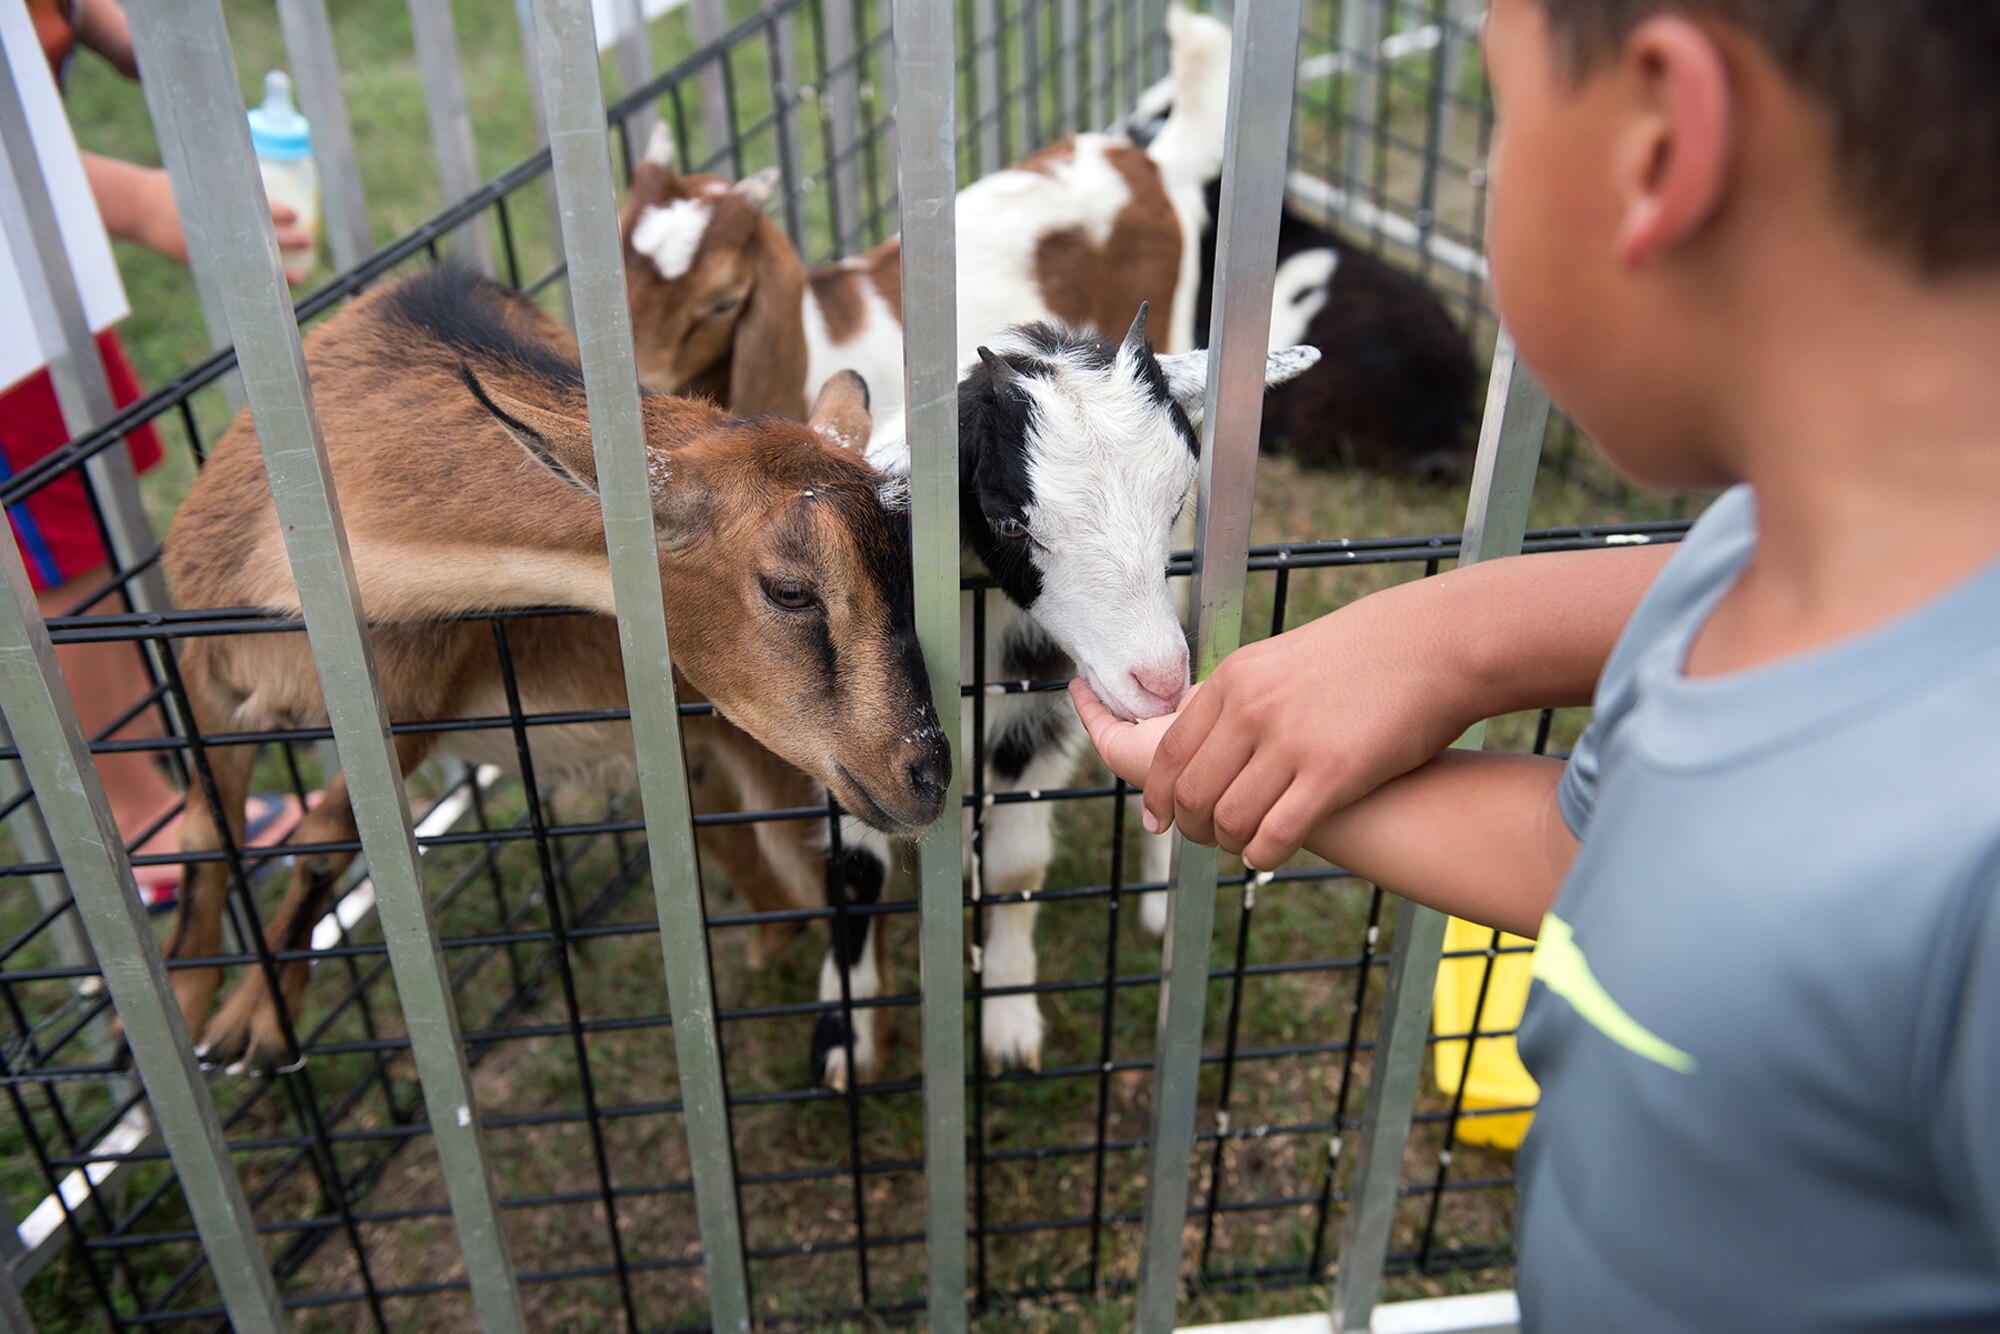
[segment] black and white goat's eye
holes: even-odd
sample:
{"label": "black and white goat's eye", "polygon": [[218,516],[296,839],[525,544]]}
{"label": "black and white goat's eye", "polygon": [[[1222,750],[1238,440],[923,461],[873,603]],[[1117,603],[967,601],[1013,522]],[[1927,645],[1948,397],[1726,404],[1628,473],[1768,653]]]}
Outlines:
{"label": "black and white goat's eye", "polygon": [[762,586],[766,598],[780,608],[793,611],[803,610],[814,606],[817,600],[808,586],[800,582],[787,580],[764,580]]}
{"label": "black and white goat's eye", "polygon": [[992,525],[996,534],[1005,541],[1020,541],[1029,537],[1028,529],[1021,520],[1011,517],[1005,517],[993,521]]}

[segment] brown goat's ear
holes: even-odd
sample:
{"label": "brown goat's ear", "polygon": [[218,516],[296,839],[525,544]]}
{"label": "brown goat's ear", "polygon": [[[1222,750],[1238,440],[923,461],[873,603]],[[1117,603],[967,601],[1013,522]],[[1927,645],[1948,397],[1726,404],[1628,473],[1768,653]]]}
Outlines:
{"label": "brown goat's ear", "polygon": [[578,391],[560,409],[532,403],[484,386],[469,366],[461,361],[458,374],[478,402],[507,430],[516,442],[532,458],[569,485],[595,498],[598,494],[595,463],[584,396]]}
{"label": "brown goat's ear", "polygon": [[806,271],[789,241],[773,225],[761,220],[752,260],[753,284],[747,304],[740,317],[733,339],[727,407],[734,414],[768,413],[795,419],[805,416],[804,387],[808,365],[803,306]]}
{"label": "brown goat's ear", "polygon": [[835,374],[821,389],[812,407],[808,421],[816,432],[838,446],[859,453],[866,451],[872,428],[868,389],[862,377],[852,370],[844,370]]}

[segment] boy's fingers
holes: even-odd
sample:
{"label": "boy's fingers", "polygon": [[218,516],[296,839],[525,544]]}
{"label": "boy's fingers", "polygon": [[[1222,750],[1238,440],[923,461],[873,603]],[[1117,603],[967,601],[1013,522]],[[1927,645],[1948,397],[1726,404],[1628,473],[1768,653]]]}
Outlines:
{"label": "boy's fingers", "polygon": [[1199,751],[1186,764],[1172,788],[1174,822],[1184,836],[1200,844],[1217,843],[1213,820],[1218,801],[1252,760],[1255,742],[1243,729],[1234,727],[1211,728]]}
{"label": "boy's fingers", "polygon": [[1288,791],[1296,777],[1290,767],[1254,754],[1213,807],[1212,822],[1215,842],[1223,851],[1241,854],[1257,834],[1266,814]]}
{"label": "boy's fingers", "polygon": [[1173,824],[1175,817],[1174,788],[1184,768],[1208,736],[1221,709],[1221,692],[1197,687],[1182,703],[1179,716],[1158,747],[1146,780],[1143,802],[1142,821],[1149,832],[1159,833]]}
{"label": "boy's fingers", "polygon": [[1299,852],[1317,824],[1317,798],[1304,784],[1294,783],[1265,811],[1254,836],[1241,851],[1245,864],[1260,870],[1274,870]]}

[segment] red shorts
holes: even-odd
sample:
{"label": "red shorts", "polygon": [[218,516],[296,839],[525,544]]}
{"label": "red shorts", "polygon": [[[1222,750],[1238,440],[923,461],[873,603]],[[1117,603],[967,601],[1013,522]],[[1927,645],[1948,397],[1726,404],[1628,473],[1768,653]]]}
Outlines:
{"label": "red shorts", "polygon": [[[108,561],[80,465],[56,476],[8,509],[8,517],[33,586],[38,591],[56,587]],[[66,428],[49,374],[45,369],[0,396],[0,481],[14,477],[69,442],[72,433]],[[143,392],[113,331],[105,331],[97,340],[115,404],[122,409],[138,399]],[[136,472],[144,472],[160,461],[161,447],[154,426],[149,422],[125,437]]]}

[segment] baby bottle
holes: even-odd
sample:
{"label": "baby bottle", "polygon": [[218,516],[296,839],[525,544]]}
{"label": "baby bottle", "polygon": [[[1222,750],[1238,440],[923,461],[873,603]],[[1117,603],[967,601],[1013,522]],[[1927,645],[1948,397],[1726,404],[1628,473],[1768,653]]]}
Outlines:
{"label": "baby bottle", "polygon": [[287,267],[308,273],[315,263],[320,208],[318,174],[312,157],[308,122],[294,105],[291,79],[284,71],[274,70],[266,74],[264,103],[248,112],[251,136],[268,199],[273,204],[286,206],[296,211],[298,227],[312,237],[304,246],[283,251]]}

